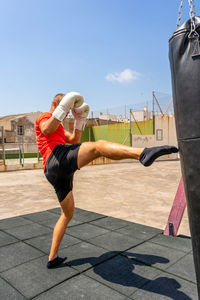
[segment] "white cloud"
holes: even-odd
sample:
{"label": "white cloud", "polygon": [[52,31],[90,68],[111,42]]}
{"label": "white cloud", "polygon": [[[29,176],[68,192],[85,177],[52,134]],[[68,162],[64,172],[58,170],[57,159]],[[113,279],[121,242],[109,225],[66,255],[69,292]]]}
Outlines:
{"label": "white cloud", "polygon": [[129,82],[135,80],[137,80],[139,77],[140,75],[141,74],[133,70],[129,69],[126,69],[120,73],[111,73],[107,74],[105,78],[106,78],[106,80],[111,82],[116,81],[121,82],[119,83],[125,82]]}

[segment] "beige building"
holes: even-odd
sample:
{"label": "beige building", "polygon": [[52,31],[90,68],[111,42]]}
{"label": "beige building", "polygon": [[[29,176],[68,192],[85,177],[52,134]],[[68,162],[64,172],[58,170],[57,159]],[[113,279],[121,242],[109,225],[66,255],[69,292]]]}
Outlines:
{"label": "beige building", "polygon": [[[32,112],[32,113],[13,115],[2,117],[0,117],[0,126],[3,126],[4,130],[4,143],[16,143],[18,144],[23,142],[24,143],[35,143],[35,141],[34,124],[36,119],[41,112]],[[2,141],[2,136],[1,138],[1,143]]]}
{"label": "beige building", "polygon": [[[176,133],[175,120],[174,115],[170,114],[168,115],[159,115],[155,116],[155,134],[153,135],[132,135],[132,144],[136,147],[148,147],[166,145],[172,145],[177,146],[177,138]],[[174,154],[170,156],[174,158],[179,156],[177,155],[179,154]]]}

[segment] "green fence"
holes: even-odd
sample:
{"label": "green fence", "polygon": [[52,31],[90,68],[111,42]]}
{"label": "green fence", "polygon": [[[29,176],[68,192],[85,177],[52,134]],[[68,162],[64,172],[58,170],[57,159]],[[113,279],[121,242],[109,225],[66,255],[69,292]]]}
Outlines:
{"label": "green fence", "polygon": [[[128,147],[131,143],[130,142],[130,123],[118,123],[116,124],[102,125],[100,126],[86,127],[82,135],[82,137],[81,142],[90,141],[105,140],[118,143],[128,145]],[[152,135],[153,133],[153,123],[152,119],[147,121],[135,122],[131,122],[131,134],[134,135]]]}

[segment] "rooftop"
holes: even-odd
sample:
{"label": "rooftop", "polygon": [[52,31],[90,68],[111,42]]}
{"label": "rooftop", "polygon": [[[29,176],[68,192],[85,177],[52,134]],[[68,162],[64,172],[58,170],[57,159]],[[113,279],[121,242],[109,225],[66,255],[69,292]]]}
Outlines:
{"label": "rooftop", "polygon": [[142,225],[77,208],[75,210],[75,214],[63,239],[60,252],[60,256],[67,256],[67,261],[55,269],[46,269],[53,228],[60,214],[60,208],[48,210],[0,220],[0,255],[1,259],[0,272],[0,289],[1,299],[65,299],[104,299],[114,300],[137,299],[143,300],[148,299],[197,299],[197,294],[193,258],[190,237],[182,236],[176,238],[164,236],[160,229]]}

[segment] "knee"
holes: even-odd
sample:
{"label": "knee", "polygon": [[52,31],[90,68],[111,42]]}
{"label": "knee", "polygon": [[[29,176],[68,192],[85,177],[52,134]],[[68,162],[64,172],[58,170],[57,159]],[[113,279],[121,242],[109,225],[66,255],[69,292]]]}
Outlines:
{"label": "knee", "polygon": [[99,140],[95,142],[95,151],[97,155],[101,155],[103,147],[104,147],[107,142],[104,140]]}
{"label": "knee", "polygon": [[62,212],[61,216],[66,223],[69,223],[71,219],[72,219],[74,214],[74,210],[70,210],[72,211],[68,211],[67,213],[62,211]]}

